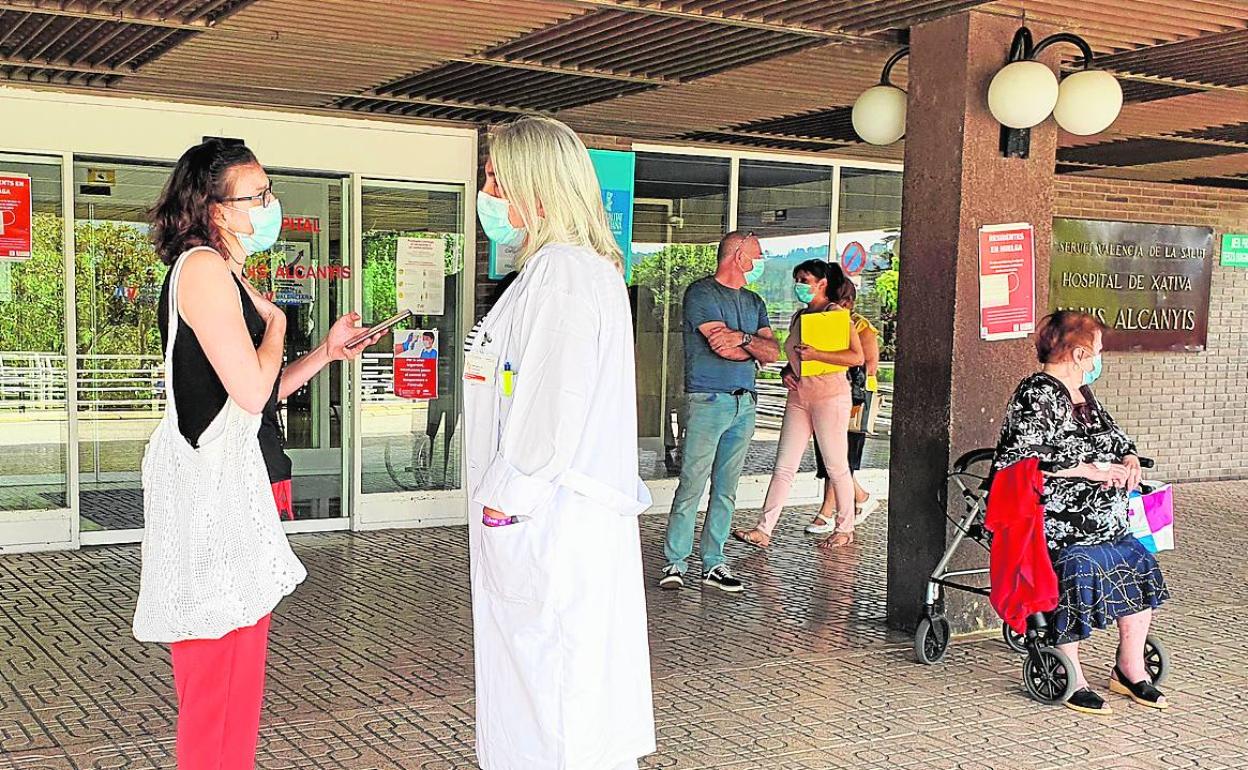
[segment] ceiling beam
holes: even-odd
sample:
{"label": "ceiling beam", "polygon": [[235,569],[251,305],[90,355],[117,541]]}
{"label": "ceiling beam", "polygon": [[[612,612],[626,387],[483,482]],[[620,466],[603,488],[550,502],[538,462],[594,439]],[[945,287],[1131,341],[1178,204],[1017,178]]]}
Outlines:
{"label": "ceiling beam", "polygon": [[124,23],[178,30],[203,31],[209,27],[205,21],[187,23],[170,19],[163,19],[149,14],[113,13],[93,9],[98,3],[87,4],[80,2],[58,2],[54,4],[45,4],[37,0],[33,2],[16,2],[12,0],[0,0],[0,11],[10,11],[22,13]]}
{"label": "ceiling beam", "polygon": [[861,35],[845,32],[768,22],[736,17],[710,15],[670,8],[640,6],[615,0],[554,0],[563,4],[594,10],[611,10],[643,16],[659,16],[741,28],[767,31],[824,40],[830,43],[850,43],[883,47],[896,45],[899,39],[898,35]]}
{"label": "ceiling beam", "polygon": [[487,65],[540,72],[606,79],[662,87],[683,85],[684,81],[668,78],[660,78],[610,72],[594,69],[577,68],[525,61],[483,56],[453,57],[446,57],[444,61]]}
{"label": "ceiling beam", "polygon": [[75,73],[87,75],[126,76],[134,73],[134,69],[128,67],[121,69],[88,65],[76,65],[63,61],[57,61],[35,60],[10,56],[0,56],[0,66],[18,67],[22,68],[51,70]]}

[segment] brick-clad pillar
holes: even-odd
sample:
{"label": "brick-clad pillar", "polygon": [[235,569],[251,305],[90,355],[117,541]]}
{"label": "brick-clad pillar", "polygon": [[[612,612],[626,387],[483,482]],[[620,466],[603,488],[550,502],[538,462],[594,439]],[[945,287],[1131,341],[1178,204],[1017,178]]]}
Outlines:
{"label": "brick-clad pillar", "polygon": [[[1041,314],[1047,303],[1056,130],[1051,120],[1032,130],[1029,159],[1004,158],[999,149],[999,125],[988,112],[986,94],[991,78],[1005,63],[1018,19],[969,11],[912,28],[903,200],[896,395],[894,404],[890,479],[887,613],[891,626],[909,629],[916,624],[929,575],[945,549],[950,529],[935,496],[952,461],[967,450],[995,444],[1004,407],[1019,379],[1036,368],[1032,339],[986,342],[979,338],[978,227],[989,224],[1025,222],[1035,226],[1037,309]],[[955,631],[997,621],[987,602],[955,600],[948,609]],[[960,513],[962,504],[954,499],[949,513]],[[1032,26],[1038,38],[1049,32]],[[971,554],[976,565],[984,558]]]}

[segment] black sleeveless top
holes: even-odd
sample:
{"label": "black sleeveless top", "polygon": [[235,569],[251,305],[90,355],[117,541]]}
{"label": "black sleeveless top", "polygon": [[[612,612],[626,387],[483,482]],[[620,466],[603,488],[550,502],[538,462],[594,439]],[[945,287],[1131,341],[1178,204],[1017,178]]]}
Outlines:
{"label": "black sleeveless top", "polygon": [[[204,352],[194,332],[184,318],[180,318],[172,358],[174,370],[173,387],[180,432],[192,446],[198,447],[199,439],[226,403],[228,394]],[[258,436],[270,481],[274,483],[292,479],[292,463],[284,451],[284,437],[278,414],[278,397],[280,375],[264,408]],[[234,279],[240,295],[243,316],[253,344],[258,348],[263,340],[267,326],[236,274]],[[170,281],[173,272],[171,268],[164,281],[158,308],[158,323],[163,351],[167,346],[169,320],[168,316]]]}

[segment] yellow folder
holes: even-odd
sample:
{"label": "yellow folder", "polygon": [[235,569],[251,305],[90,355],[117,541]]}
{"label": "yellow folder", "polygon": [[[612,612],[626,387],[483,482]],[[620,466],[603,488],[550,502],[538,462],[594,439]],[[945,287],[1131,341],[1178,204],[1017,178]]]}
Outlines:
{"label": "yellow folder", "polygon": [[[808,313],[800,316],[801,343],[822,351],[843,351],[850,347],[851,314],[846,310],[838,309],[817,313]],[[846,371],[847,367],[815,361],[802,360],[801,365],[801,376],[806,377]]]}

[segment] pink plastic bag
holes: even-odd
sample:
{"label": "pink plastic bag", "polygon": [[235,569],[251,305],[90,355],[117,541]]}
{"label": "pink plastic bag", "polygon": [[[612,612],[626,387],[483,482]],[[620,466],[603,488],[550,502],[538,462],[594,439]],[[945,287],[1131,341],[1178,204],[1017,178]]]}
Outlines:
{"label": "pink plastic bag", "polygon": [[1173,525],[1174,521],[1173,492],[1171,485],[1152,482],[1144,482],[1145,493],[1133,492],[1129,498],[1128,517],[1131,532],[1149,551],[1155,553],[1174,549]]}

